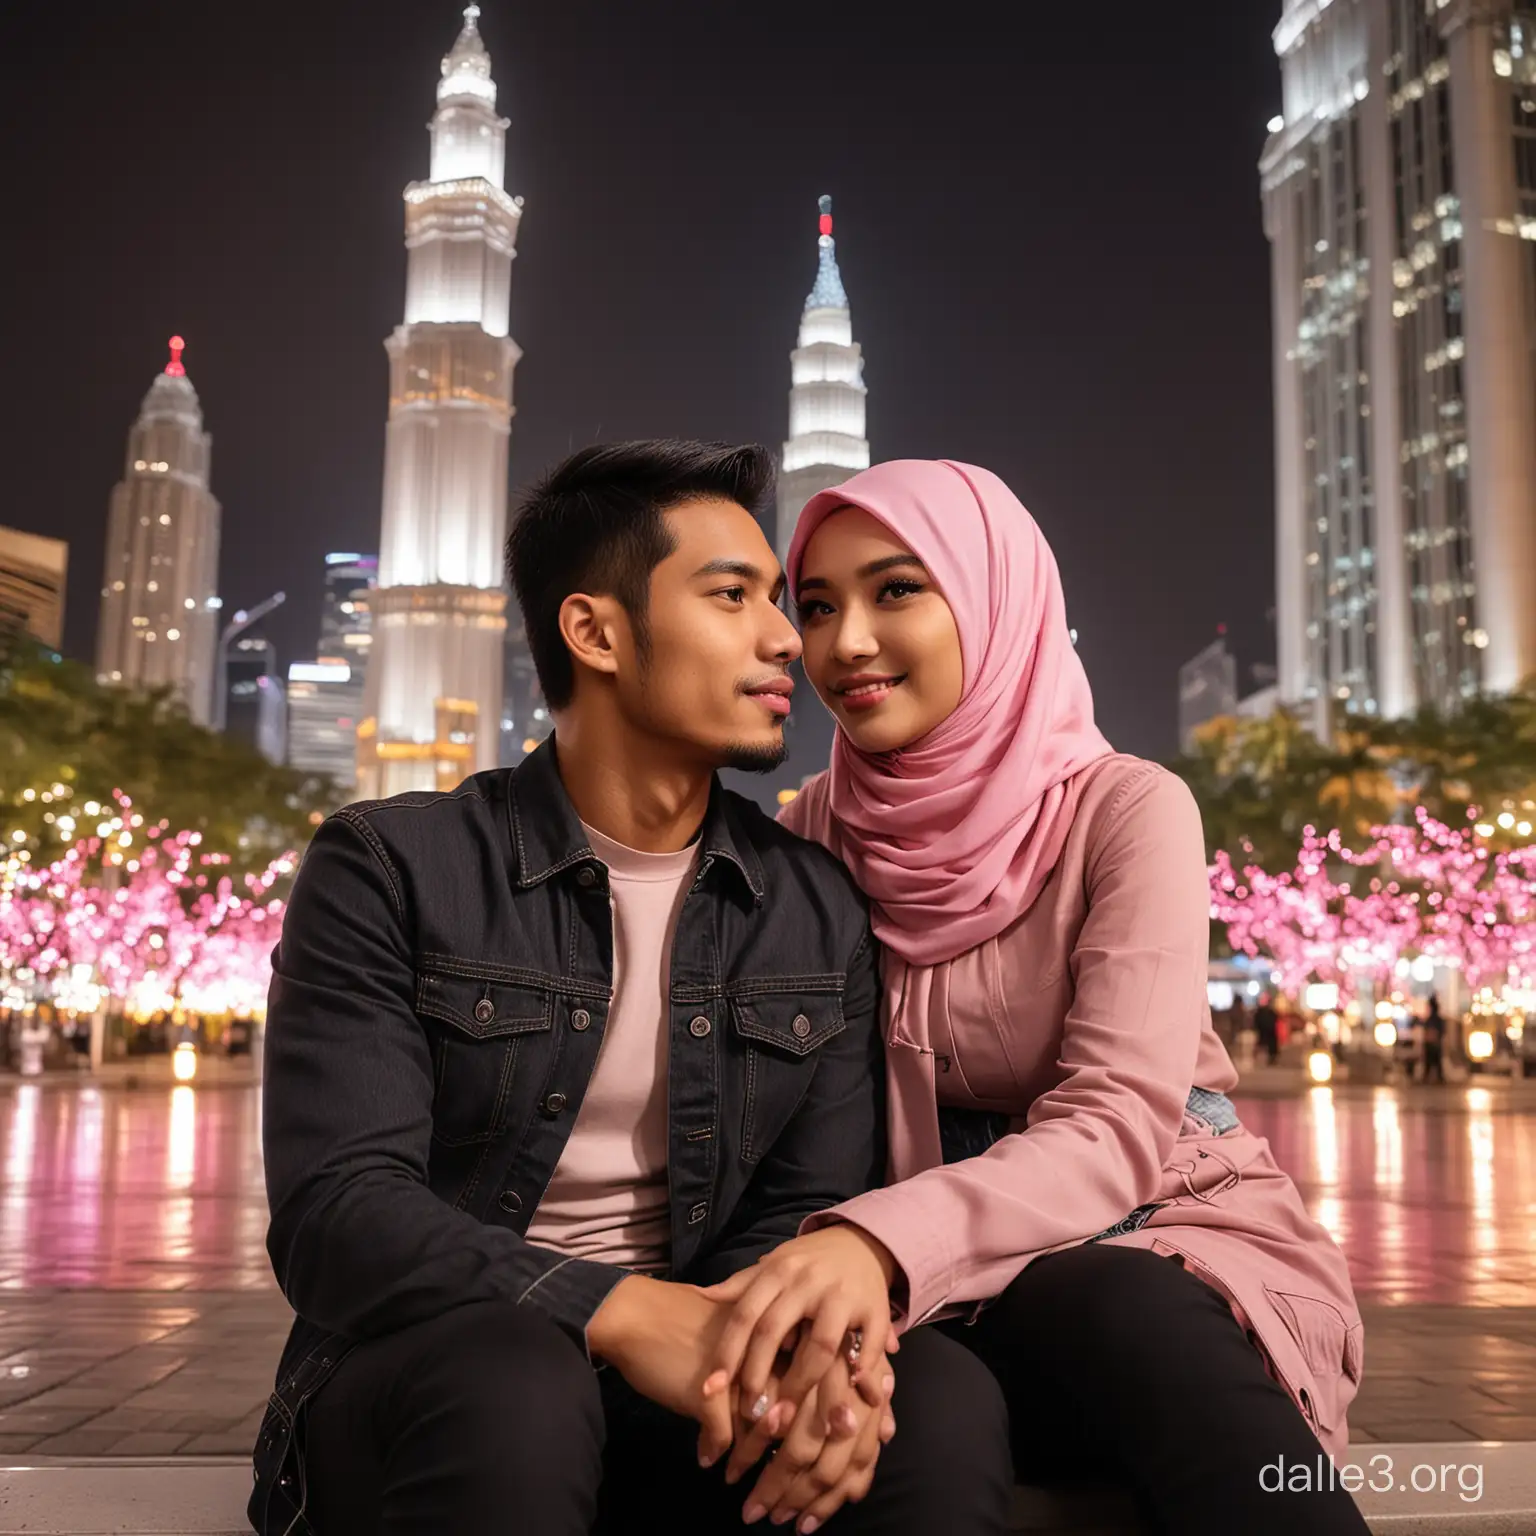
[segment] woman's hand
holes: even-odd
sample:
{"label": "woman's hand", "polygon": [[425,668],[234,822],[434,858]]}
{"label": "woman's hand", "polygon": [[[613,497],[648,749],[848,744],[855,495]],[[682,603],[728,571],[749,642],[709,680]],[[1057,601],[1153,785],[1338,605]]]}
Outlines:
{"label": "woman's hand", "polygon": [[881,1401],[881,1383],[859,1370],[833,1370],[844,1359],[849,1330],[860,1330],[860,1364],[897,1349],[890,1323],[890,1288],[896,1269],[894,1258],[881,1242],[854,1226],[843,1224],[790,1240],[768,1254],[753,1267],[708,1290],[710,1297],[734,1303],[732,1313],[719,1337],[714,1370],[703,1385],[706,1399],[723,1392],[735,1381],[751,1418],[760,1419],[772,1405],[766,1391],[775,1361],[792,1331],[805,1321],[790,1369],[778,1393],[779,1401],[801,1408],[814,1387],[820,1386],[815,1409],[820,1433],[851,1438],[864,1417],[855,1413],[856,1388],[868,1407]]}
{"label": "woman's hand", "polygon": [[[875,1378],[880,1402],[872,1407],[853,1396],[858,1423],[852,1436],[831,1439],[816,1433],[818,1388],[814,1387],[779,1449],[761,1473],[743,1511],[744,1522],[751,1524],[770,1513],[776,1526],[796,1518],[798,1531],[807,1536],[822,1525],[845,1503],[859,1501],[868,1493],[881,1449],[895,1435],[896,1425],[889,1406],[895,1378],[882,1357],[869,1363],[867,1372]],[[846,1373],[846,1366],[833,1367]]]}

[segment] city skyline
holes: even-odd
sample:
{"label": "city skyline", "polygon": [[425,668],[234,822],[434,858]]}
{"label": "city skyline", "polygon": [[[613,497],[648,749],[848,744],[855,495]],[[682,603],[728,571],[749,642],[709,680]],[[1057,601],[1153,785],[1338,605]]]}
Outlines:
{"label": "city skyline", "polygon": [[[826,15],[790,5],[762,47],[735,42],[735,22],[686,7],[660,21],[603,15],[604,49],[587,50],[596,13],[517,14],[495,3],[479,23],[505,77],[509,182],[529,197],[510,324],[524,350],[510,478],[515,490],[571,448],[599,439],[670,432],[781,443],[784,354],[805,295],[805,212],[820,191],[834,194],[839,233],[858,254],[858,334],[873,361],[880,457],[953,455],[988,464],[1013,483],[1056,544],[1107,731],[1127,750],[1171,751],[1175,669],[1226,618],[1243,661],[1267,659],[1272,528],[1266,259],[1253,170],[1280,93],[1269,42],[1277,6],[1171,21],[1133,62],[1100,45],[1100,24],[1052,17],[1008,78],[964,26],[933,36],[884,25],[872,6]],[[284,10],[237,55],[218,47],[192,11],[149,46],[107,8],[85,4],[78,19],[101,46],[81,99],[90,109],[49,138],[61,176],[132,137],[149,176],[141,206],[117,198],[111,173],[92,177],[113,259],[77,288],[93,366],[54,377],[57,357],[84,354],[74,310],[50,297],[71,256],[41,245],[33,285],[53,343],[29,344],[31,315],[12,321],[48,388],[71,391],[77,460],[22,494],[23,523],[59,531],[74,543],[67,649],[88,655],[91,629],[78,592],[96,581],[97,539],[76,503],[101,514],[103,417],[121,423],[128,352],[139,377],[172,328],[187,336],[221,452],[216,486],[226,509],[223,596],[235,608],[285,586],[291,600],[270,624],[285,662],[309,655],[325,549],[375,547],[381,491],[381,336],[397,321],[404,273],[396,198],[421,155],[423,63],[441,56],[457,6],[345,5],[322,14]],[[839,80],[837,110],[810,114],[755,84],[781,74],[814,14],[822,68]],[[36,87],[47,35],[23,15],[4,22],[16,89],[6,107],[49,128],[52,98]],[[130,83],[174,77],[178,131],[130,101]],[[1125,163],[1125,116],[1146,73],[1169,88],[1135,131],[1136,165]],[[887,100],[891,71],[932,77],[918,107]],[[1091,58],[1100,85],[1085,93],[1047,59]],[[1154,170],[1177,152],[1199,166],[1198,187]],[[43,431],[24,409],[4,430]],[[950,78],[959,62],[978,73],[962,91]],[[626,58],[652,72],[641,90]]]}

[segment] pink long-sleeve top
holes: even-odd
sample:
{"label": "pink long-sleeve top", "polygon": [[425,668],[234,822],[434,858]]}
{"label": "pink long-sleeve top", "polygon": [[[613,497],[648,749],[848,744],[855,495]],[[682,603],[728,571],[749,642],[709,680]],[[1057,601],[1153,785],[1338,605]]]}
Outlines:
{"label": "pink long-sleeve top", "polygon": [[[1330,1451],[1347,1446],[1345,1415],[1361,1370],[1362,1329],[1343,1255],[1274,1161],[1267,1142],[1240,1127],[1222,1132],[1186,1110],[1192,1087],[1223,1093],[1238,1076],[1211,1023],[1206,994],[1210,906],[1200,814],[1183,782],[1153,763],[1115,755],[1083,769],[1079,808],[1058,865],[1039,899],[999,936],[941,964],[914,967],[887,950],[884,968],[892,1182],[807,1222],[805,1230],[843,1219],[876,1236],[896,1257],[902,1327],[996,1297],[1035,1257],[1088,1240],[1150,1204],[1144,1224],[1106,1241],[1153,1249],[1184,1265],[1220,1291]],[[1004,1112],[1011,1128],[983,1154],[945,1166],[940,1140],[939,1105]],[[824,774],[811,782],[780,816],[787,827],[833,848]]]}

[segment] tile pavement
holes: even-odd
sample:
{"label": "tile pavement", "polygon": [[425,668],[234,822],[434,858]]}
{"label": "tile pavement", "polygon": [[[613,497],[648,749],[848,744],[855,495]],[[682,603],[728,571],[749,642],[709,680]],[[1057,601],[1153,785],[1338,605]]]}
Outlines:
{"label": "tile pavement", "polygon": [[[290,1313],[276,1291],[150,1293],[52,1290],[15,1292],[0,1297],[0,1456],[183,1456],[245,1454],[253,1443]],[[1366,1306],[1366,1381],[1350,1416],[1354,1444],[1496,1439],[1536,1441],[1536,1307]]]}

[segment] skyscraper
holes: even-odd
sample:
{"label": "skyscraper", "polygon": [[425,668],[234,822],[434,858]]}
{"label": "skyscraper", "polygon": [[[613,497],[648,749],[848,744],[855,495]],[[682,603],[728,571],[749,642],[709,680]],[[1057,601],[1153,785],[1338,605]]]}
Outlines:
{"label": "skyscraper", "polygon": [[226,669],[224,734],[241,741],[276,765],[286,761],[288,732],[286,695],[278,665],[275,647],[267,637],[246,632],[227,649],[222,663]]}
{"label": "skyscraper", "polygon": [[1199,727],[1214,719],[1236,714],[1238,705],[1236,662],[1224,638],[1219,638],[1205,647],[1179,669],[1179,739],[1181,752],[1191,752]]}
{"label": "skyscraper", "polygon": [[0,644],[25,634],[57,651],[61,647],[69,545],[64,541],[0,526]]}
{"label": "skyscraper", "polygon": [[179,692],[194,720],[207,725],[211,716],[219,601],[216,593],[221,511],[209,488],[211,437],[205,430],[198,397],[180,359],[185,343],[177,335],[170,340],[171,360],[150,387],[129,436],[124,475],[111,494],[97,645],[97,676],[102,681],[142,691],[169,683]]}
{"label": "skyscraper", "polygon": [[1536,52],[1536,12],[1506,0],[1287,0],[1273,40],[1283,73],[1285,113],[1274,121],[1261,164],[1267,230],[1272,243],[1277,459],[1277,593],[1279,697],[1312,708],[1320,725],[1328,699],[1367,714],[1398,716],[1423,703],[1444,708],[1481,691],[1506,692],[1536,672]]}
{"label": "skyscraper", "polygon": [[321,623],[315,662],[296,662],[289,666],[286,693],[287,717],[287,761],[295,770],[329,774],[339,786],[352,787],[357,779],[358,724],[362,714],[371,645],[371,600],[378,567],[378,557],[347,552],[327,554]]}
{"label": "skyscraper", "polygon": [[[783,563],[803,506],[817,493],[840,483],[871,462],[866,432],[866,391],[861,350],[853,338],[849,303],[837,262],[830,196],[819,198],[818,266],[814,283],[803,307],[796,345],[790,356],[789,435],[783,446],[777,497],[776,549]],[[798,689],[785,734],[788,756],[782,777],[792,789],[827,766],[834,730],[833,721],[796,666]],[[761,792],[761,787],[738,786],[748,793]]]}
{"label": "skyscraper", "polygon": [[378,586],[372,594],[372,636],[365,715],[358,732],[359,787],[365,798],[454,785],[467,774],[497,765],[502,700],[502,654],[506,624],[502,570],[513,371],[521,353],[508,334],[510,274],[522,204],[503,190],[506,120],[498,117],[490,60],[477,28],[479,6],[470,4],[458,39],[442,63],[431,133],[430,179],[409,185],[404,192],[408,268],[404,322],[386,342],[391,377]]}
{"label": "skyscraper", "polygon": [[376,556],[345,552],[326,554],[323,600],[320,633],[316,654],[319,659],[345,660],[359,680],[365,673],[372,643],[371,622],[371,590],[377,581],[378,560]]}
{"label": "skyscraper", "polygon": [[861,350],[853,338],[849,303],[837,263],[830,195],[819,198],[818,270],[802,312],[796,348],[791,353],[792,385],[789,400],[789,436],[783,447],[777,509],[777,548],[781,562],[786,554],[802,507],[818,492],[838,484],[871,463],[866,433],[866,397]]}
{"label": "skyscraper", "polygon": [[299,771],[329,774],[339,786],[352,787],[356,780],[357,707],[364,687],[345,660],[324,659],[314,662],[294,663],[289,666],[286,692],[288,765]]}

